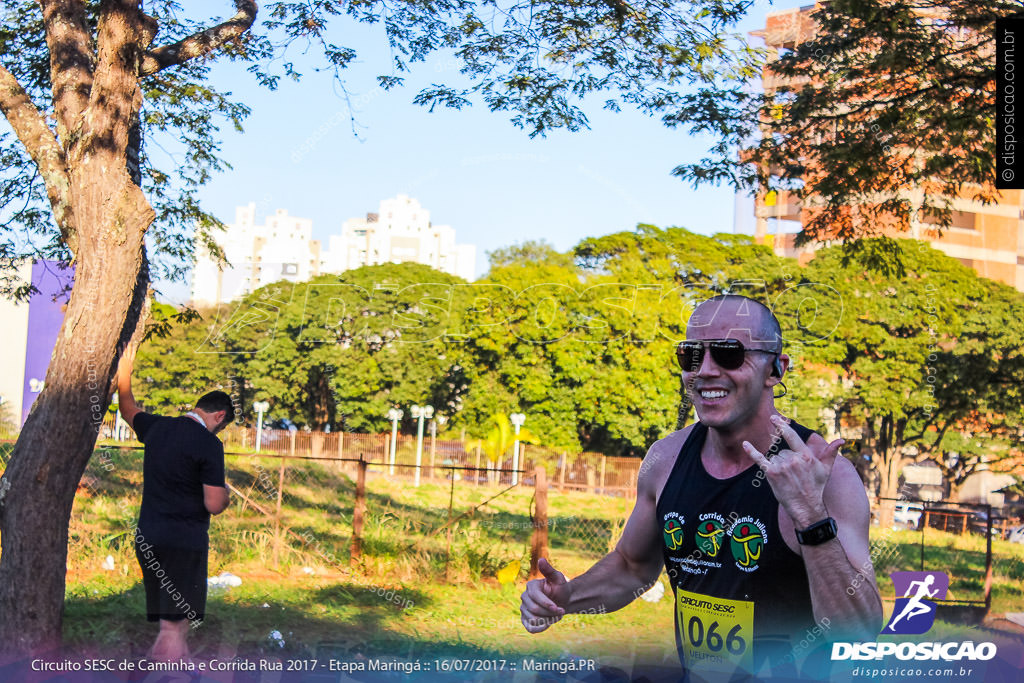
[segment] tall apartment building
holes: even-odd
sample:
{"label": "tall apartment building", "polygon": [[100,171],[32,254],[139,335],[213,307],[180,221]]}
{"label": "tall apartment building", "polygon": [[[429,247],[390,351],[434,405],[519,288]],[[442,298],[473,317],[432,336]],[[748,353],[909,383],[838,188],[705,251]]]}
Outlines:
{"label": "tall apartment building", "polygon": [[235,221],[227,226],[225,232],[217,234],[216,241],[224,253],[228,265],[221,266],[214,260],[204,245],[196,244],[196,260],[192,275],[192,304],[201,306],[234,300],[263,286],[280,280],[303,281],[320,274],[322,259],[320,241],[312,239],[312,220],[288,215],[287,210],[279,209],[259,226],[255,222],[256,205],[252,203],[245,207],[237,207]]}
{"label": "tall apartment building", "polygon": [[418,262],[471,281],[475,278],[475,245],[456,244],[454,228],[446,225],[433,225],[430,221],[430,212],[420,206],[419,202],[403,194],[381,201],[377,213],[368,213],[365,218],[352,218],[344,221],[341,234],[328,237],[329,250],[322,251],[320,241],[312,239],[312,220],[290,216],[280,208],[261,225],[256,225],[256,204],[236,208],[236,220],[215,238],[224,252],[228,265],[222,267],[215,262],[205,247],[197,242],[195,263],[192,276],[192,304],[201,306],[232,301],[268,284],[281,280],[300,282],[323,273],[338,273],[363,266],[387,263]]}
{"label": "tall apartment building", "polygon": [[[935,248],[971,267],[981,276],[1000,281],[1024,292],[1024,191],[1004,190],[999,201],[988,205],[963,197],[954,198],[952,224],[939,236],[934,226],[925,222],[913,221],[909,232],[894,233],[895,236],[915,238],[928,242]],[[816,246],[811,244],[799,249],[794,246],[795,231],[810,219],[808,209],[787,192],[757,194],[754,204],[755,221],[754,234],[759,242],[773,245],[777,254],[798,258],[802,263],[811,259]],[[767,15],[765,27],[750,34],[763,38],[768,48],[778,54],[810,39],[815,35],[817,28],[811,16],[818,4],[772,12]],[[765,91],[772,91],[780,85],[780,78],[766,68],[762,82]]]}
{"label": "tall apartment building", "polygon": [[417,200],[401,194],[394,198],[382,200],[376,213],[367,213],[365,218],[350,218],[343,223],[341,235],[329,237],[329,247],[322,262],[325,272],[338,272],[367,265],[374,265],[386,263],[417,262],[471,281],[475,278],[476,249],[474,245],[455,243],[455,230],[447,225],[433,225],[430,220],[430,212],[422,207]]}

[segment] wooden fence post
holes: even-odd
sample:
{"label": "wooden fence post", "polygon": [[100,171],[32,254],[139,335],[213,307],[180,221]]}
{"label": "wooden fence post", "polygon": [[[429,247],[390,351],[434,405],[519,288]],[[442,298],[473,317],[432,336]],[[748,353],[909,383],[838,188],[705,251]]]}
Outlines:
{"label": "wooden fence post", "polygon": [[361,545],[366,503],[366,478],[367,464],[361,452],[357,463],[358,469],[353,517],[353,528],[350,549],[350,563],[355,561],[361,556]]}
{"label": "wooden fence post", "polygon": [[601,462],[600,481],[600,485],[601,493],[604,494],[606,475],[606,466],[607,456],[602,455]]}
{"label": "wooden fence post", "polygon": [[453,529],[452,521],[453,517],[453,507],[455,480],[455,470],[450,468],[451,478],[450,495],[448,511],[448,515],[446,523],[447,530],[446,537],[445,579],[448,580],[448,574],[450,561]]}
{"label": "wooden fence post", "polygon": [[273,560],[275,567],[279,566],[279,554],[281,542],[281,525],[283,489],[285,462],[284,458],[280,458],[279,473],[277,492],[275,522],[275,539],[273,556]]}
{"label": "wooden fence post", "polygon": [[992,554],[992,532],[993,528],[992,521],[992,508],[990,504],[987,508],[985,534],[986,532],[986,573],[984,583],[985,614],[987,615],[991,608],[991,591],[993,579]]}
{"label": "wooden fence post", "polygon": [[565,472],[567,468],[568,464],[568,456],[566,451],[561,454],[561,463],[559,478],[559,491],[564,493],[565,485]]}
{"label": "wooden fence post", "polygon": [[547,554],[548,543],[547,491],[546,471],[543,466],[537,466],[535,470],[535,495],[536,507],[531,547],[531,554],[529,578],[534,579],[541,576],[538,566],[539,559]]}
{"label": "wooden fence post", "polygon": [[342,458],[344,454],[344,433],[342,430],[339,434],[339,439],[338,454],[339,458]]}
{"label": "wooden fence post", "polygon": [[476,445],[476,456],[474,478],[475,483],[478,484],[480,483],[480,466],[481,446],[479,442]]}

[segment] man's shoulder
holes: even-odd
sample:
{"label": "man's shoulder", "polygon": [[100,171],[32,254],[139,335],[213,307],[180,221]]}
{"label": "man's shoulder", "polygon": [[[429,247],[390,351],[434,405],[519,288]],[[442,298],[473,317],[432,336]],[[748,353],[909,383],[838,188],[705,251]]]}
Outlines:
{"label": "man's shoulder", "polygon": [[805,443],[809,443],[812,439],[824,441],[823,437],[813,429],[806,426],[798,422],[790,417],[789,422],[790,427],[803,439]]}
{"label": "man's shoulder", "polygon": [[204,445],[222,445],[220,439],[209,431],[204,425],[186,415],[171,416],[167,415],[149,415],[165,424],[165,429],[173,431],[179,437],[186,436]]}
{"label": "man's shoulder", "polygon": [[849,491],[854,491],[863,493],[866,499],[866,489],[856,466],[845,456],[840,453],[835,459],[829,480],[826,486],[825,494],[839,493],[844,494]]}
{"label": "man's shoulder", "polygon": [[191,418],[186,416],[180,416],[182,421],[194,425],[183,427],[190,430],[190,434],[194,434],[194,438],[205,448],[215,450],[223,450],[223,443],[218,436],[213,433],[204,425],[200,424]]}
{"label": "man's shoulder", "polygon": [[136,421],[141,418],[141,419],[153,421],[162,419],[166,416],[148,411],[139,410],[133,417],[133,421]]}
{"label": "man's shoulder", "polygon": [[683,428],[672,432],[652,444],[643,460],[640,471],[641,485],[647,480],[655,487],[659,489],[685,443],[697,423],[694,423]]}
{"label": "man's shoulder", "polygon": [[166,415],[147,413],[139,413],[136,417],[137,420],[144,415],[150,420],[150,424],[155,424],[159,423],[166,429],[178,430],[189,428],[184,423],[193,421],[182,416]]}
{"label": "man's shoulder", "polygon": [[648,452],[648,457],[653,453],[670,453],[673,455],[677,454],[694,429],[699,423],[695,422],[681,429],[672,432],[658,440],[651,446]]}

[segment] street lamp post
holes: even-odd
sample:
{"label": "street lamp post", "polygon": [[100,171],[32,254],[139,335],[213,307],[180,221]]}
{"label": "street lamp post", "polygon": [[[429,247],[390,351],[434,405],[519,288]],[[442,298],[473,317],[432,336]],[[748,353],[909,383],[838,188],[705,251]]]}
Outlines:
{"label": "street lamp post", "polygon": [[413,405],[411,408],[411,414],[413,418],[418,420],[416,458],[416,466],[414,478],[414,485],[418,487],[420,483],[420,473],[422,462],[422,446],[424,431],[424,419],[430,419],[433,415],[433,407]]}
{"label": "street lamp post", "polygon": [[392,420],[392,435],[390,447],[390,462],[389,475],[394,477],[396,458],[396,448],[398,421],[402,419],[404,412],[400,409],[392,408],[387,412],[387,417]]}
{"label": "street lamp post", "polygon": [[269,409],[269,403],[266,401],[258,401],[253,403],[253,408],[257,411],[258,417],[256,440],[256,451],[260,453],[261,446],[263,414]]}
{"label": "street lamp post", "polygon": [[512,485],[514,486],[518,485],[519,477],[519,463],[520,443],[519,438],[520,430],[525,421],[525,415],[520,413],[515,413],[508,416],[514,427],[515,433],[513,462]]}
{"label": "street lamp post", "polygon": [[434,478],[435,455],[436,451],[436,439],[437,419],[430,419],[430,465],[428,473],[431,478]]}

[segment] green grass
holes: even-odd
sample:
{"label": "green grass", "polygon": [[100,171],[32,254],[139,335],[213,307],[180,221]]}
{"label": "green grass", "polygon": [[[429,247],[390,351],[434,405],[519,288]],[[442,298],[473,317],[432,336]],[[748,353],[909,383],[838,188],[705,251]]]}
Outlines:
{"label": "green grass", "polygon": [[[391,481],[382,468],[370,468],[362,556],[354,562],[350,556],[354,487],[351,471],[336,463],[290,462],[284,474],[280,526],[276,523],[279,477],[278,460],[228,458],[228,479],[256,505],[239,500],[211,525],[210,574],[229,571],[243,579],[241,587],[211,591],[207,621],[191,636],[197,655],[221,653],[351,656],[381,654],[426,657],[452,652],[493,656],[599,656],[605,664],[616,660],[675,661],[671,598],[654,603],[638,600],[615,614],[569,616],[541,636],[527,634],[519,622],[519,600],[529,562],[533,490],[527,486],[502,493],[502,487],[455,482],[450,534],[441,528],[449,519],[450,480],[424,481],[418,489],[406,481]],[[113,471],[91,466],[73,511],[64,636],[70,649],[142,652],[150,645],[156,628],[144,621],[144,598],[130,532],[141,494],[141,460],[138,452],[108,451]],[[548,512],[551,562],[571,577],[583,572],[612,547],[633,504],[622,498],[550,491]],[[924,568],[950,572],[953,597],[981,600],[984,575],[984,539],[928,530]],[[891,571],[920,568],[919,532],[871,530],[878,583],[891,611]],[[1024,546],[994,541],[993,613],[1024,611]],[[970,627],[938,622],[933,633],[938,637],[963,633]],[[520,563],[514,583],[499,584],[496,575]],[[267,638],[276,629],[286,642],[284,652]],[[115,560],[112,572],[100,566],[108,554]],[[389,590],[397,597],[390,601],[379,594]]]}
{"label": "green grass", "polygon": [[[924,538],[923,569],[929,571],[944,571],[950,576],[949,599],[982,601],[984,597],[984,583],[986,572],[986,544],[983,536],[974,534],[958,535],[927,528]],[[893,586],[888,577],[890,572],[900,570],[921,570],[921,543],[922,535],[920,531],[897,531],[872,528],[873,554],[877,579],[883,597],[893,597]],[[1024,545],[996,539],[992,542],[993,554],[992,613],[1024,612]]]}
{"label": "green grass", "polygon": [[[531,636],[519,624],[519,600],[528,567],[533,488],[503,491],[503,486],[477,486],[461,482],[424,480],[419,489],[404,481],[390,481],[383,468],[370,468],[362,556],[354,563],[350,556],[354,487],[350,472],[333,463],[291,462],[286,468],[282,492],[280,529],[275,524],[280,462],[269,458],[254,460],[228,457],[228,478],[255,506],[236,497],[230,510],[212,521],[210,574],[229,571],[243,578],[241,587],[211,591],[207,620],[192,636],[198,651],[215,652],[226,646],[255,654],[279,651],[267,638],[273,629],[282,633],[288,654],[313,654],[319,647],[358,653],[412,653],[419,657],[450,651],[497,654],[526,653],[555,657],[565,653],[630,656],[637,646],[657,649],[660,657],[675,657],[670,600],[655,604],[639,601],[612,615],[570,615],[543,637]],[[64,640],[72,648],[146,649],[156,628],[144,622],[144,597],[129,531],[142,491],[138,452],[108,451],[114,470],[91,467],[73,511]],[[586,493],[549,494],[550,559],[569,576],[582,573],[613,546],[633,502]],[[499,584],[496,573],[519,564],[514,584]],[[450,535],[442,527],[449,519],[449,497],[454,519]],[[114,571],[101,568],[108,554],[114,558]],[[378,594],[389,590],[402,597],[390,601]]]}

